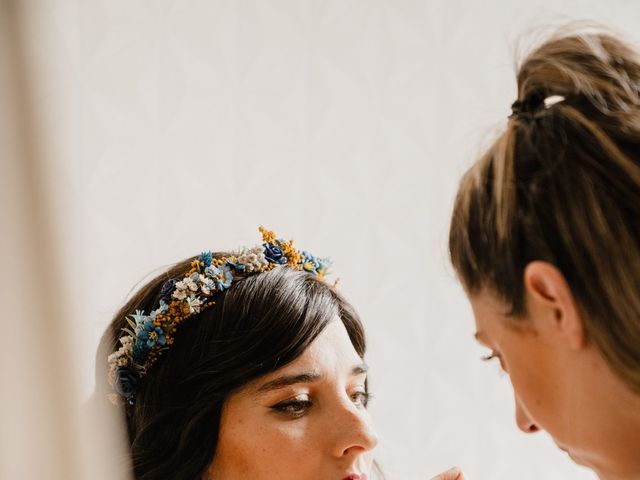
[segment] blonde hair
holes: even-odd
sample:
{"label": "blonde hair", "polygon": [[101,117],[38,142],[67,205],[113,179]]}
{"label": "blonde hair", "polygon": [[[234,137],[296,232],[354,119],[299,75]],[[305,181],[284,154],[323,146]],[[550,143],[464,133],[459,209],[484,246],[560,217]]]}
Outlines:
{"label": "blonde hair", "polygon": [[517,73],[518,98],[506,129],[462,178],[455,203],[450,230],[449,245],[452,263],[467,291],[472,294],[487,289],[499,295],[508,305],[514,318],[521,318],[525,312],[523,277],[525,266],[535,259],[554,264],[565,277],[584,316],[587,339],[597,346],[612,369],[636,392],[640,392],[640,55],[627,43],[609,33],[564,31],[550,38],[526,56]]}

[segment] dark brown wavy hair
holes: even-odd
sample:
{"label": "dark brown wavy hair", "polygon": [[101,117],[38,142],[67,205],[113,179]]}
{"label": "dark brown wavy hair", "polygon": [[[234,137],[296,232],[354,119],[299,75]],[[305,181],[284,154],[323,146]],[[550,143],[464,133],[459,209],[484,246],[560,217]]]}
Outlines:
{"label": "dark brown wavy hair", "polygon": [[[216,296],[214,305],[189,320],[179,328],[174,344],[153,366],[139,384],[134,405],[123,405],[130,445],[131,461],[136,480],[189,480],[205,478],[216,451],[222,408],[229,395],[254,379],[274,371],[296,359],[324,329],[328,323],[337,318],[342,321],[357,353],[363,358],[365,351],[365,336],[359,317],[351,306],[334,288],[306,272],[283,266],[242,280]],[[107,382],[107,356],[115,350],[128,316],[137,309],[148,312],[157,307],[162,286],[170,278],[181,278],[190,266],[192,257],[176,265],[141,288],[115,316],[104,335],[98,352],[97,387],[100,398],[106,398],[110,388]]]}

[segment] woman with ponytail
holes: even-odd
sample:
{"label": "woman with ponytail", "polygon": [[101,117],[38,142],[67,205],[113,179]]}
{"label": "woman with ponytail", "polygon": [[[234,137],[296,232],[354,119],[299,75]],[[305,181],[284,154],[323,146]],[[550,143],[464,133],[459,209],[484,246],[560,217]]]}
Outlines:
{"label": "woman with ponytail", "polygon": [[514,389],[517,425],[526,434],[544,430],[578,463],[592,468],[602,480],[640,479],[640,54],[626,42],[605,32],[564,32],[546,41],[525,58],[517,74],[518,96],[504,132],[461,179],[451,221],[449,245],[452,263],[470,301],[475,318],[478,341],[488,347],[510,377]]}

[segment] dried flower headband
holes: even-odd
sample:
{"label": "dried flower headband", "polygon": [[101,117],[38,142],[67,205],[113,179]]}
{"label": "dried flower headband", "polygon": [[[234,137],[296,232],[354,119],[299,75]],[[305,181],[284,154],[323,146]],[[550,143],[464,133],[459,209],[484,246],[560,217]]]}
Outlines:
{"label": "dried flower headband", "polygon": [[329,259],[316,257],[307,252],[295,249],[292,240],[286,241],[277,238],[273,232],[260,227],[263,244],[250,248],[244,248],[225,257],[214,259],[211,252],[203,253],[191,263],[191,267],[181,280],[169,279],[163,286],[160,294],[159,307],[147,314],[139,310],[127,317],[128,327],[123,328],[124,335],[119,339],[121,346],[108,357],[109,370],[108,379],[115,392],[108,396],[111,401],[118,404],[124,401],[133,404],[138,382],[162,354],[174,343],[177,326],[215,303],[213,297],[231,287],[233,283],[249,276],[265,272],[282,265],[286,265],[305,271],[322,279],[331,263]]}

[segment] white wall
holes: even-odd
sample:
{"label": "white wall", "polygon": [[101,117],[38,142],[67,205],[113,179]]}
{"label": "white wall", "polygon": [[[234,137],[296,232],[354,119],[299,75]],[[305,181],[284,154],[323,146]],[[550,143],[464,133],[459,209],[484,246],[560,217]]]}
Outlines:
{"label": "white wall", "polygon": [[515,96],[514,53],[518,38],[531,29],[575,19],[593,19],[632,34],[640,23],[640,6],[636,1],[382,0],[234,0],[44,0],[33,18],[31,45],[41,81],[37,100],[45,107],[50,135],[46,148],[55,159],[46,173],[56,194],[52,201],[64,253],[65,283],[77,340],[75,354],[85,396],[92,390],[94,353],[101,332],[133,286],[156,268],[206,249],[223,249],[257,242],[260,223],[318,254],[332,255],[342,290],[361,312],[369,332],[373,412],[382,440],[379,456],[391,479],[423,479],[453,464],[461,465],[472,479],[590,479],[593,475],[571,464],[544,434],[527,438],[515,428],[509,379],[478,359],[483,351],[474,344],[471,312],[447,262],[446,243],[449,213],[457,182],[493,129],[504,124]]}

